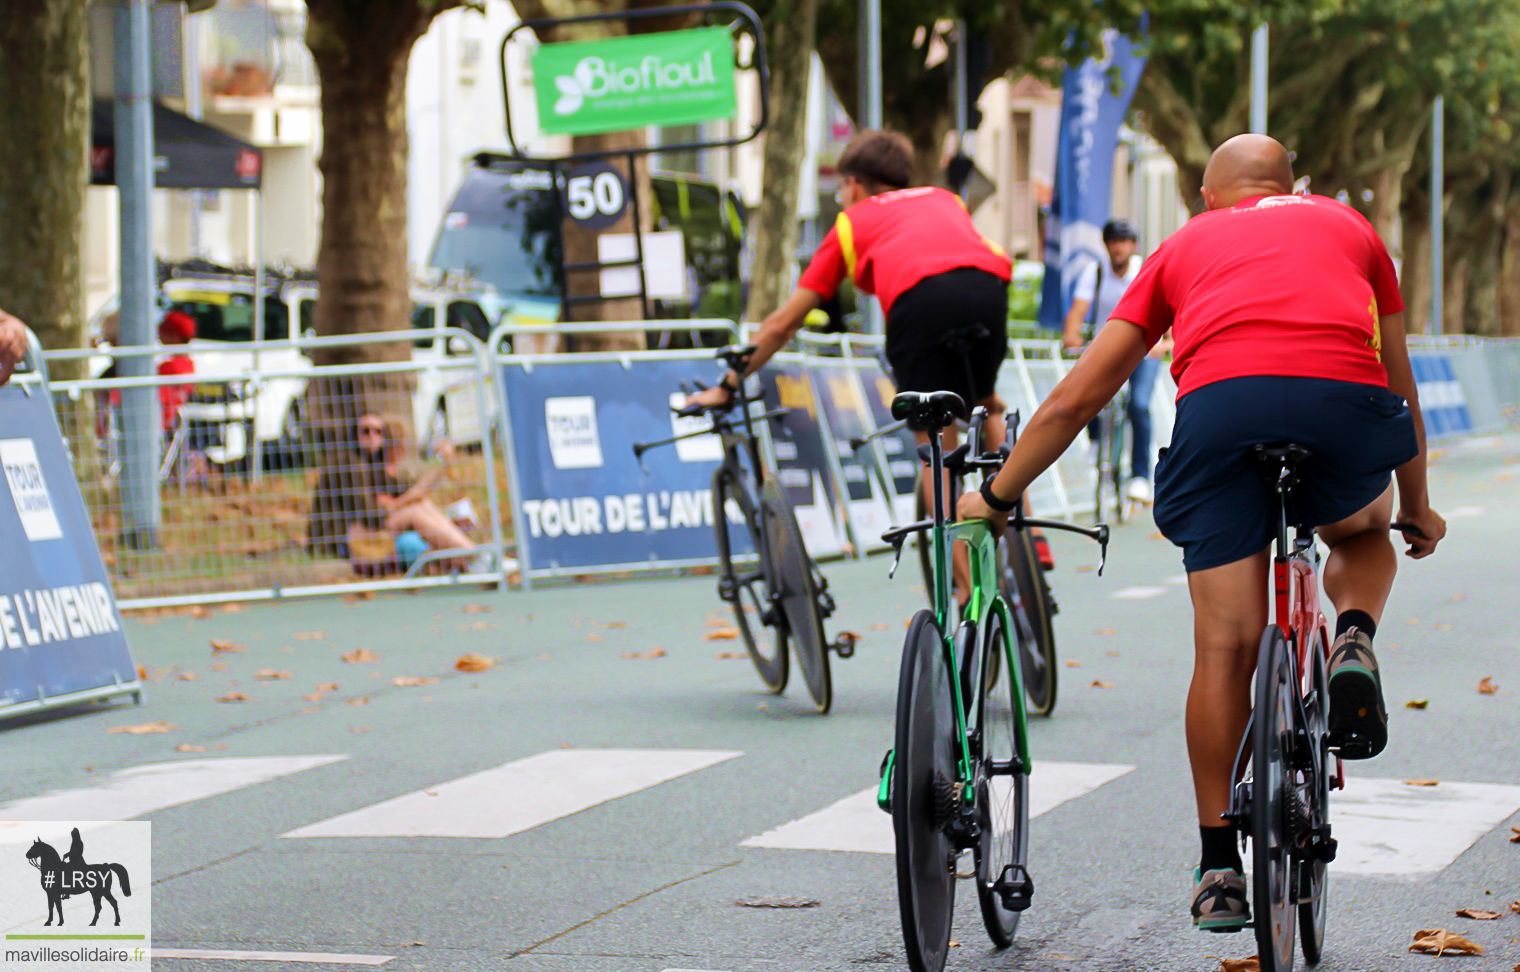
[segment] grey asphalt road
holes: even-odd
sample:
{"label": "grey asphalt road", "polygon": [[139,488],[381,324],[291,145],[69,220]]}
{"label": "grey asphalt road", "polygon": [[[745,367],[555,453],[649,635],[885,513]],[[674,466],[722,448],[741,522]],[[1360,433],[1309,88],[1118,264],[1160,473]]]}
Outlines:
{"label": "grey asphalt road", "polygon": [[[622,972],[677,970],[822,972],[904,968],[891,854],[746,846],[743,841],[814,814],[871,786],[890,740],[901,635],[922,594],[909,566],[889,583],[885,557],[825,566],[841,608],[829,627],[863,634],[856,658],[835,664],[835,711],[815,716],[797,683],[781,698],[765,694],[733,642],[707,640],[720,608],[710,576],[574,586],[526,593],[464,592],[296,603],[133,620],[131,642],[152,680],[143,706],[99,706],[7,724],[0,803],[82,789],[106,817],[118,806],[121,773],[149,764],[258,757],[347,757],[153,811],[155,943],[161,948],[390,957],[381,969]],[[1448,968],[1510,972],[1520,960],[1520,845],[1508,842],[1520,800],[1503,788],[1474,830],[1457,784],[1520,785],[1516,552],[1520,541],[1520,434],[1443,447],[1433,475],[1433,493],[1453,530],[1436,558],[1406,564],[1378,638],[1393,721],[1389,751],[1352,771],[1371,780],[1440,780],[1425,792],[1459,796],[1386,832],[1397,875],[1332,874],[1326,972]],[[1061,699],[1054,717],[1032,722],[1035,759],[1055,764],[1112,764],[1129,769],[1038,816],[1031,833],[1036,896],[1009,951],[990,949],[969,883],[962,885],[949,969],[1208,970],[1256,951],[1249,937],[1195,933],[1185,914],[1196,842],[1181,726],[1191,627],[1178,556],[1143,517],[1118,530],[1105,577],[1091,571],[1097,553],[1082,541],[1057,539]],[[506,785],[461,801],[458,780],[537,756],[610,750],[719,753],[706,765],[571,813],[553,809],[577,784]],[[282,835],[411,794],[434,795],[465,832],[515,814],[551,817],[505,837]],[[1483,957],[1430,957],[1406,952],[1416,929],[1449,928],[1487,947]],[[155,959],[164,971],[360,967],[198,957]],[[1474,832],[1425,873],[1416,862],[1464,825]],[[467,651],[495,657],[493,670],[465,675],[452,666]],[[175,729],[136,736],[107,729],[163,720]],[[1495,922],[1455,917],[1469,906],[1502,912]],[[248,650],[213,655],[211,639],[229,639]],[[363,648],[375,661],[341,661]]]}

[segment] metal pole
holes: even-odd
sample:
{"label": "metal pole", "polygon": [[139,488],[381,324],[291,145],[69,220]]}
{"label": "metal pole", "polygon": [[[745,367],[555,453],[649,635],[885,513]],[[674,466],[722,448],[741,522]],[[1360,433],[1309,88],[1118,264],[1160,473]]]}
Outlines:
{"label": "metal pole", "polygon": [[1252,36],[1250,129],[1252,133],[1267,134],[1268,62],[1268,26],[1263,24],[1255,28]]}
{"label": "metal pole", "polygon": [[957,19],[955,23],[954,64],[954,90],[952,99],[955,125],[957,133],[957,152],[964,155],[969,114],[967,102],[969,98],[966,55],[967,27],[965,19]]}
{"label": "metal pole", "polygon": [[[864,128],[879,129],[883,126],[881,48],[881,0],[862,0],[860,23],[861,72],[860,89],[860,119]],[[874,298],[858,295],[857,299],[862,307],[862,324],[864,332],[870,334],[884,334],[884,322],[880,307]]]}
{"label": "metal pole", "polygon": [[[156,276],[151,234],[154,145],[152,120],[150,18],[149,0],[118,0],[115,12],[115,172],[120,204],[120,342],[126,346],[151,346],[155,341],[155,302]],[[157,478],[162,432],[158,397],[153,386],[122,389],[124,466],[120,485],[124,517],[124,541],[135,549],[153,548],[161,513]],[[152,356],[119,358],[118,373],[125,377],[151,376],[155,370]]]}
{"label": "metal pole", "polygon": [[[249,458],[252,481],[257,484],[262,480],[262,451],[258,435],[258,424],[260,405],[266,387],[261,376],[259,344],[267,338],[265,326],[266,301],[265,294],[265,213],[262,162],[261,158],[260,183],[255,195],[255,255],[253,311],[254,317],[252,332],[254,343],[252,359],[252,380],[244,390],[252,392],[251,427],[247,439],[247,447],[251,452]],[[287,337],[289,337],[289,322],[287,318]]]}
{"label": "metal pole", "polygon": [[[199,121],[203,116],[202,88],[199,51],[199,19],[188,12],[183,17],[181,35],[184,55],[182,77],[186,115]],[[197,257],[202,256],[202,240],[201,225],[204,197],[201,190],[189,190],[189,249],[192,256]]]}
{"label": "metal pole", "polygon": [[1438,336],[1443,334],[1444,324],[1444,96],[1437,95],[1434,102],[1432,124],[1432,165],[1430,189],[1431,205],[1432,261],[1432,276],[1431,333]]}

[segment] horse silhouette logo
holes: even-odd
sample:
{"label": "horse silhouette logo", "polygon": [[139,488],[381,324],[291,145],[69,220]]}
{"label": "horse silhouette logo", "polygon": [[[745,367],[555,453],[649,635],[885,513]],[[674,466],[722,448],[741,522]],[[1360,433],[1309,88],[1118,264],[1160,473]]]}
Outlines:
{"label": "horse silhouette logo", "polygon": [[121,925],[118,903],[112,892],[113,880],[119,877],[123,896],[131,896],[129,874],[122,865],[114,863],[88,864],[84,861],[82,840],[78,828],[72,828],[70,851],[62,859],[52,846],[37,838],[26,855],[29,864],[39,869],[41,886],[48,899],[48,916],[45,925],[52,925],[55,909],[59,925],[63,924],[63,899],[77,895],[90,894],[94,901],[94,916],[89,925],[96,925],[100,916],[102,899],[109,902],[115,914],[115,925]]}

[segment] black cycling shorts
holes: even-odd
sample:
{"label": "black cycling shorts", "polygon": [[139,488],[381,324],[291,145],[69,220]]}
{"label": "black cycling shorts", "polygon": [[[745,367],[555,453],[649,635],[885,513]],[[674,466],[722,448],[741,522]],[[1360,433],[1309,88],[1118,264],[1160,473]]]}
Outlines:
{"label": "black cycling shorts", "polygon": [[[993,393],[999,368],[1007,353],[1008,284],[995,274],[977,268],[959,268],[927,277],[902,293],[893,303],[886,321],[886,353],[898,391],[926,392],[949,390],[959,394],[969,409]],[[966,351],[959,353],[946,346],[946,335],[975,326],[983,328],[986,334],[969,341]]]}
{"label": "black cycling shorts", "polygon": [[1389,486],[1391,472],[1419,452],[1412,417],[1405,399],[1380,386],[1315,378],[1262,376],[1227,379],[1204,385],[1179,398],[1171,445],[1162,451],[1156,470],[1155,525],[1183,551],[1185,568],[1190,572],[1221,566],[1256,555],[1269,547],[1277,529],[1277,504],[1273,487],[1254,458],[1254,445],[1293,442],[1309,448],[1314,456],[1298,465],[1297,508],[1289,515],[1314,527],[1337,523],[1366,507]]}

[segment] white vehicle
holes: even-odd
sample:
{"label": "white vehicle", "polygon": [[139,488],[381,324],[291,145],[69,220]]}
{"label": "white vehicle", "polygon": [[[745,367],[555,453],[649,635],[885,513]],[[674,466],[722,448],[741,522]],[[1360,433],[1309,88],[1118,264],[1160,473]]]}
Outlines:
{"label": "white vehicle", "polygon": [[[192,380],[192,395],[179,410],[194,443],[222,462],[235,463],[248,458],[255,443],[268,467],[278,468],[300,463],[303,454],[303,398],[312,361],[300,348],[257,350],[247,346],[254,338],[254,282],[248,275],[210,274],[171,277],[161,286],[167,307],[189,313],[197,322],[197,335],[184,349],[195,363],[195,372],[212,380]],[[469,343],[440,334],[414,341],[413,360],[433,365],[419,372],[412,416],[419,442],[427,446],[446,438],[458,446],[481,441],[480,388]],[[414,329],[432,331],[455,326],[484,341],[498,315],[495,294],[479,288],[420,283],[412,287]],[[317,290],[315,282],[272,279],[264,296],[263,340],[312,336]],[[247,378],[222,381],[233,374]]]}

